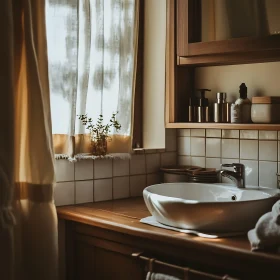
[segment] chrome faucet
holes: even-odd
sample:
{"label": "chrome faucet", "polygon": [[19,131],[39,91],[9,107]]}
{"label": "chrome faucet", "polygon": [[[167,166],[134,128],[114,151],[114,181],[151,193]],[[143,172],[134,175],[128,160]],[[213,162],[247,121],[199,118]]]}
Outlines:
{"label": "chrome faucet", "polygon": [[220,172],[221,176],[227,177],[233,181],[238,188],[245,188],[245,167],[243,164],[237,163],[234,163],[230,164],[221,164],[221,167],[233,167],[234,171],[226,170],[221,170]]}

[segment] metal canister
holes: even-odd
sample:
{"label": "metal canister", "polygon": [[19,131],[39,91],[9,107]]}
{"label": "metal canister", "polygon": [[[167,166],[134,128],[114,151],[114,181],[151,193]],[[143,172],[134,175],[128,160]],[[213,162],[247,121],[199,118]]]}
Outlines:
{"label": "metal canister", "polygon": [[226,100],[226,93],[224,92],[218,92],[217,95],[217,101],[218,102],[214,103],[214,122],[219,123],[225,123],[230,122],[230,103],[227,103]]}

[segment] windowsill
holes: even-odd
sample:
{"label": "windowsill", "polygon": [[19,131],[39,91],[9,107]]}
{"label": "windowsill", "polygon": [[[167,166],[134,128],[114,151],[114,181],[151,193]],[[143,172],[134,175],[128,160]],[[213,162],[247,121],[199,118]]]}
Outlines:
{"label": "windowsill", "polygon": [[137,149],[133,149],[132,153],[115,153],[107,154],[103,156],[96,156],[89,154],[84,153],[82,154],[78,154],[74,157],[72,158],[67,155],[63,154],[56,154],[55,157],[56,160],[65,159],[66,159],[72,162],[83,160],[93,160],[112,159],[130,159],[132,154],[148,154],[159,153],[163,153],[167,150],[163,149],[153,149],[135,148]]}
{"label": "windowsill", "polygon": [[160,149],[151,149],[139,148],[135,148],[137,149],[133,149],[133,154],[146,154],[157,153],[161,153],[165,152],[165,149],[164,148]]}

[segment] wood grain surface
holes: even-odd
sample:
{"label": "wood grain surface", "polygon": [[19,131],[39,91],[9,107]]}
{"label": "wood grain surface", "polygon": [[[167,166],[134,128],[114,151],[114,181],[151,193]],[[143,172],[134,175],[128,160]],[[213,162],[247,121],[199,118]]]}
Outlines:
{"label": "wood grain surface", "polygon": [[158,228],[141,223],[140,219],[151,215],[150,214],[144,203],[143,198],[130,198],[120,200],[104,202],[82,204],[73,206],[67,206],[57,207],[58,216],[59,218],[117,232],[122,233],[135,237],[140,237],[149,240],[160,240],[168,245],[177,246],[188,249],[195,249],[205,251],[209,251],[226,256],[231,255],[239,258],[253,261],[262,262],[276,263],[280,266],[280,255],[260,252],[252,252],[248,241],[247,236],[227,238],[208,239],[164,229]]}

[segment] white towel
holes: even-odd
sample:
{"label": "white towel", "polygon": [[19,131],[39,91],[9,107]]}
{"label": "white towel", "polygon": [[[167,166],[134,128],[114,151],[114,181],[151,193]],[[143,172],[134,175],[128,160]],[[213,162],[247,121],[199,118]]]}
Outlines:
{"label": "white towel", "polygon": [[159,273],[148,272],[147,277],[146,275],[146,280],[181,280],[175,277]]}
{"label": "white towel", "polygon": [[248,233],[248,238],[251,244],[252,251],[259,250],[279,250],[280,246],[280,199],[272,206],[272,211],[267,213],[260,217],[254,229],[250,230]]}

